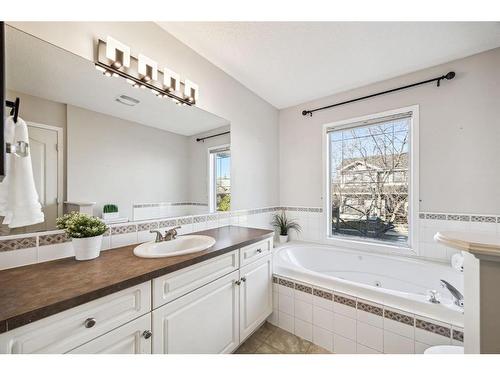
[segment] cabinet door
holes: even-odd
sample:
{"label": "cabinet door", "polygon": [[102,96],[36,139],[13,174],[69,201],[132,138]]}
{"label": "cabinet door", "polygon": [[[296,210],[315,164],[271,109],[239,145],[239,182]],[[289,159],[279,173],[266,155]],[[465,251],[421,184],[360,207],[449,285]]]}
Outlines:
{"label": "cabinet door", "polygon": [[268,256],[240,269],[241,282],[240,289],[240,340],[242,341],[256,329],[272,312],[272,256]]}
{"label": "cabinet door", "polygon": [[234,272],[210,283],[153,311],[153,353],[175,354],[188,353],[198,354],[205,353],[231,353],[239,344],[239,289],[236,283],[239,279],[239,271]]}
{"label": "cabinet door", "polygon": [[71,354],[150,354],[152,346],[151,327],[151,314],[147,314],[87,343],[69,352]]}

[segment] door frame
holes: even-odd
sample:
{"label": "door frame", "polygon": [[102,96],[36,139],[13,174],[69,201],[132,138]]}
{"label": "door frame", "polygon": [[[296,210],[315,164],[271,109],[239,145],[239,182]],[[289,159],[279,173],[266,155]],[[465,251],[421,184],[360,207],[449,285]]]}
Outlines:
{"label": "door frame", "polygon": [[57,171],[57,206],[58,216],[62,216],[63,212],[64,188],[64,134],[64,130],[63,128],[30,121],[26,121],[26,125],[30,126],[51,131],[55,131],[57,135],[57,160],[58,164]]}

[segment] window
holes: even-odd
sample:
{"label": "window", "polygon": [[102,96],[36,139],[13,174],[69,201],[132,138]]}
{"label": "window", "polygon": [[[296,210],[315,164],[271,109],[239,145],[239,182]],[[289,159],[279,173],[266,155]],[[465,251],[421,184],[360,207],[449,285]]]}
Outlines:
{"label": "window", "polygon": [[230,211],[231,195],[230,170],[230,151],[229,147],[218,147],[209,150],[210,158],[210,212],[219,211]]}
{"label": "window", "polygon": [[416,108],[395,111],[325,126],[328,159],[327,166],[327,198],[328,238],[344,240],[408,248],[412,248],[413,215],[415,210],[412,209],[413,195],[416,191],[416,179],[413,169],[415,156],[412,152],[416,145],[415,128]]}

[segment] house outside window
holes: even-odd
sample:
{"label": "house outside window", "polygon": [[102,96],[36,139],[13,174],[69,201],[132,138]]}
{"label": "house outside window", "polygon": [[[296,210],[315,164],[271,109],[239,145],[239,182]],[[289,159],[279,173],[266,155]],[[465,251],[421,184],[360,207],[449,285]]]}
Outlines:
{"label": "house outside window", "polygon": [[418,107],[409,107],[401,110],[325,125],[327,164],[326,168],[327,222],[327,239],[353,241],[360,243],[394,247],[415,250],[414,236],[416,221],[415,199],[417,192],[417,171],[416,146],[419,134],[415,132],[418,125]]}
{"label": "house outside window", "polygon": [[210,212],[219,211],[230,211],[231,203],[231,191],[230,168],[230,148],[227,146],[223,146],[210,149],[209,154],[210,182],[209,180],[210,188]]}

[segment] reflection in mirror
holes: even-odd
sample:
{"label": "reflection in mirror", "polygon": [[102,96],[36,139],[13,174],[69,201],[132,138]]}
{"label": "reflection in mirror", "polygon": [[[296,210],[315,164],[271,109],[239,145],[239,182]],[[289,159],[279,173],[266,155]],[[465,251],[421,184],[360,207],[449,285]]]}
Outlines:
{"label": "reflection in mirror", "polygon": [[107,223],[127,222],[206,213],[212,210],[229,210],[231,193],[230,170],[230,128],[229,121],[193,106],[178,106],[169,99],[159,98],[149,91],[132,87],[123,78],[106,77],[94,67],[94,63],[11,27],[6,27],[6,97],[10,100],[20,97],[20,116],[27,124],[35,184],[45,216],[45,222],[17,229],[1,224],[1,234],[5,235],[55,229],[55,219],[66,212],[80,211],[104,218]]}

